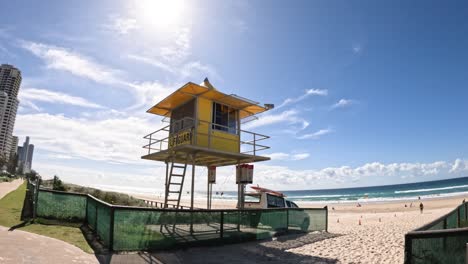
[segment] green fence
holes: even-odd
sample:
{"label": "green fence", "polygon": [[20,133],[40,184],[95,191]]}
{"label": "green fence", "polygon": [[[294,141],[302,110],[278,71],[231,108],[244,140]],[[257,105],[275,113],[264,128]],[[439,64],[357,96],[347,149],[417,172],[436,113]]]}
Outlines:
{"label": "green fence", "polygon": [[67,193],[40,189],[38,203],[38,216],[68,221],[83,221],[91,228],[103,245],[112,250],[118,251],[131,250],[154,250],[193,245],[216,244],[269,238],[278,234],[293,230],[305,232],[327,230],[328,208],[252,209],[239,210],[235,209],[217,210],[206,210],[202,209],[190,210],[165,209],[141,207],[117,206],[108,204],[89,195]]}
{"label": "green fence", "polygon": [[23,206],[21,214],[21,220],[27,220],[33,218],[35,218],[37,210],[37,202],[39,190],[40,180],[40,178],[36,179],[37,180],[26,179],[27,185],[27,189],[24,201],[23,202]]}
{"label": "green fence", "polygon": [[410,232],[405,235],[405,264],[447,263],[460,264],[466,263],[466,245],[468,242],[468,211],[467,209],[468,203],[464,203],[445,215],[415,230]]}
{"label": "green fence", "polygon": [[39,217],[47,218],[64,220],[74,222],[83,222],[86,218],[86,213],[87,195],[82,194],[70,193],[55,191],[45,190],[41,189],[38,194],[38,198],[37,215]]}

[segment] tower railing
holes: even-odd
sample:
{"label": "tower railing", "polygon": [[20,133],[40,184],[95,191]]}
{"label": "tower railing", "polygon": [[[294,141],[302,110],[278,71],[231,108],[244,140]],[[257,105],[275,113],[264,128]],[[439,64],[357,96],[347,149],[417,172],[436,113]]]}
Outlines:
{"label": "tower railing", "polygon": [[[197,137],[204,136],[207,141],[207,148],[212,148],[213,146],[212,142],[217,139],[225,141],[238,142],[240,146],[239,153],[257,156],[257,152],[271,148],[263,144],[261,141],[271,138],[268,136],[257,133],[206,121],[187,117],[175,121],[171,120],[170,124],[163,127],[143,137],[144,139],[148,140],[148,143],[142,147],[148,150],[147,155],[166,150],[169,148],[170,139],[175,135],[186,132],[191,132],[191,137],[190,144],[197,145]],[[213,131],[219,131],[219,132],[238,136],[237,138],[233,138],[214,134]],[[207,127],[208,131],[206,134],[206,128],[201,131],[200,126]]]}

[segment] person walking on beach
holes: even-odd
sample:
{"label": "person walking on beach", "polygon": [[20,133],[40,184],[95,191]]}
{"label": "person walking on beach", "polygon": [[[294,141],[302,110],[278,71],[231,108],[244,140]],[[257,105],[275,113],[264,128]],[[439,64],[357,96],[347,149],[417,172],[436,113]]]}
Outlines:
{"label": "person walking on beach", "polygon": [[420,211],[422,215],[424,207],[424,206],[422,202],[420,204]]}

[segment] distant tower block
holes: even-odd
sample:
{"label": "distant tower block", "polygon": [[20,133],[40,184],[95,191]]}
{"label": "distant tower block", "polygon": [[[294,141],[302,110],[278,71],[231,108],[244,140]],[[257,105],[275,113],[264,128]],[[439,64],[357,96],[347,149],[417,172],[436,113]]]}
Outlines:
{"label": "distant tower block", "polygon": [[[175,206],[179,206],[187,165],[192,165],[192,197],[191,208],[193,208],[194,180],[194,172],[195,166],[206,166],[213,172],[215,167],[270,160],[269,157],[259,156],[258,152],[269,148],[262,143],[268,136],[241,130],[242,121],[273,108],[273,105],[269,104],[262,106],[251,100],[231,94],[226,94],[219,91],[206,79],[199,85],[191,82],[187,83],[151,108],[146,112],[166,117],[165,120],[170,124],[146,136],[148,144],[144,146],[149,152],[141,158],[149,160],[161,161],[166,163],[166,206],[174,202]],[[208,192],[213,181],[208,181]],[[235,177],[235,169],[232,176]],[[206,206],[210,207],[210,201]]]}
{"label": "distant tower block", "polygon": [[18,147],[18,167],[22,170],[21,173],[27,173],[31,172],[32,168],[32,162],[34,149],[34,145],[33,144],[29,144],[29,137],[26,137],[25,142],[24,142],[22,147]]}
{"label": "distant tower block", "polygon": [[0,154],[4,155],[8,158],[11,152],[13,143],[13,131],[19,102],[17,98],[22,78],[21,73],[17,68],[7,64],[2,64],[0,67],[0,138]]}

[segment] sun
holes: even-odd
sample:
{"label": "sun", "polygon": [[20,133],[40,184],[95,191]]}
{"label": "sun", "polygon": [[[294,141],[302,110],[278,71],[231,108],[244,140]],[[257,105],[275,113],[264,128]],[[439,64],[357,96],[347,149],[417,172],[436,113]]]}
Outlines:
{"label": "sun", "polygon": [[141,21],[142,24],[149,29],[154,29],[166,31],[166,30],[170,30],[184,22],[186,20],[187,10],[187,2],[182,0],[139,0],[134,2],[136,6],[136,11],[137,21]]}

